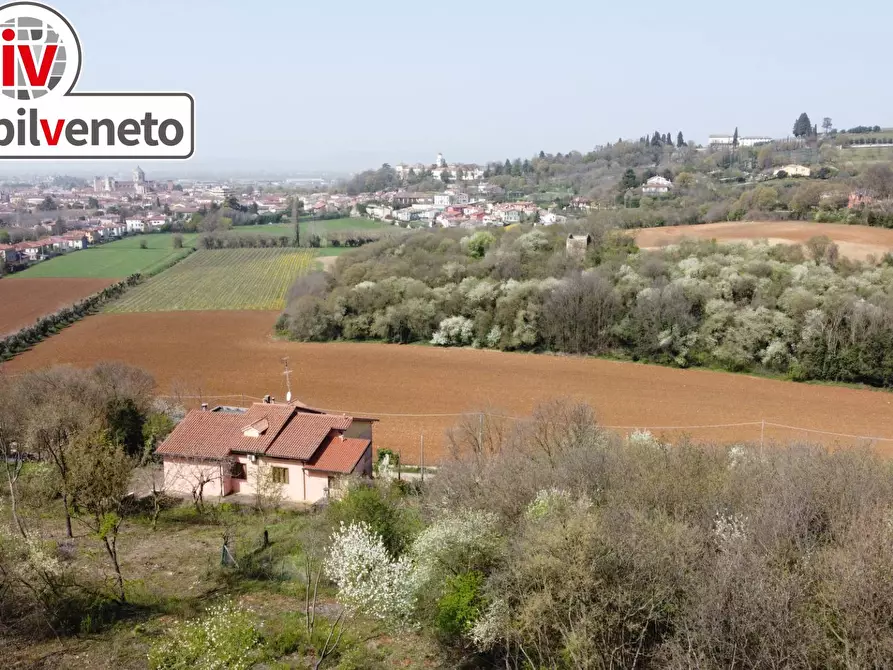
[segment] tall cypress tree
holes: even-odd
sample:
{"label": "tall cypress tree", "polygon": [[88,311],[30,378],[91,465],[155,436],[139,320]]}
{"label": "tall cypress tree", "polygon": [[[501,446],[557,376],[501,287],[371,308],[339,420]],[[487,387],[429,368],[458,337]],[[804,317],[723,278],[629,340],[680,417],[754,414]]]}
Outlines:
{"label": "tall cypress tree", "polygon": [[293,220],[295,228],[295,236],[294,243],[296,247],[300,247],[300,225],[298,211],[298,198],[296,193],[293,199],[293,203],[292,210]]}
{"label": "tall cypress tree", "polygon": [[677,137],[676,146],[680,148],[684,146],[685,144],[682,131],[679,131]]}
{"label": "tall cypress tree", "polygon": [[794,136],[800,138],[808,136],[813,131],[813,126],[807,114],[804,111],[798,118],[794,125],[793,130]]}
{"label": "tall cypress tree", "polygon": [[733,148],[737,148],[739,144],[739,139],[738,128],[736,127],[734,131],[732,143]]}

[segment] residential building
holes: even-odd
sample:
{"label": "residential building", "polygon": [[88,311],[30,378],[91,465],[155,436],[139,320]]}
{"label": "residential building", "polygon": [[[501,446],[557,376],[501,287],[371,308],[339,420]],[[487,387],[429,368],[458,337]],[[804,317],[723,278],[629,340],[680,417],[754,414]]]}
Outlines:
{"label": "residential building", "polygon": [[454,200],[453,201],[454,195],[451,191],[442,193],[435,194],[434,199],[434,203],[435,207],[447,207],[453,204]]}
{"label": "residential building", "polygon": [[396,211],[394,215],[397,221],[404,222],[409,222],[419,220],[419,213],[415,210],[408,208],[404,208]]}
{"label": "residential building", "polygon": [[328,414],[297,402],[285,404],[272,402],[254,403],[250,408],[224,408],[192,410],[156,450],[163,460],[165,490],[189,496],[202,486],[204,496],[224,497],[231,494],[254,494],[260,477],[266,477],[281,486],[283,499],[292,502],[315,502],[337,494],[344,477],[349,475],[372,476],[372,426],[377,419]]}
{"label": "residential building", "polygon": [[786,165],[773,171],[773,176],[778,176],[779,172],[785,172],[788,176],[807,177],[811,176],[811,169],[806,166],[795,164]]}
{"label": "residential building", "polygon": [[[765,136],[739,136],[738,141],[738,145],[742,147],[750,147],[773,142],[773,139]],[[734,134],[722,134],[718,135],[710,135],[708,142],[711,146],[729,146],[733,145],[734,139]]]}
{"label": "residential building", "polygon": [[667,194],[673,186],[671,181],[661,176],[655,176],[648,179],[642,187],[642,193],[646,195],[658,195]]}
{"label": "residential building", "polygon": [[19,253],[14,245],[8,245],[0,244],[0,260],[4,261],[7,264],[11,264],[17,262],[19,259]]}
{"label": "residential building", "polygon": [[145,232],[146,228],[146,221],[142,218],[128,218],[125,220],[126,232],[131,233]]}
{"label": "residential building", "polygon": [[231,189],[225,186],[219,185],[208,190],[209,197],[218,202],[224,202],[229,199],[232,195]]}

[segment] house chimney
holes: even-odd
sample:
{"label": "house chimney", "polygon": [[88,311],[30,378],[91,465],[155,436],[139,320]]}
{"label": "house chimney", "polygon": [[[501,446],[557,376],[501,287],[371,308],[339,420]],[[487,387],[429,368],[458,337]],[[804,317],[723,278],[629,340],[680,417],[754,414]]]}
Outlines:
{"label": "house chimney", "polygon": [[265,395],[263,399],[263,403],[266,404],[270,404],[271,402],[271,396],[269,395]]}
{"label": "house chimney", "polygon": [[205,412],[208,411],[208,403],[202,403],[201,406],[201,410]]}

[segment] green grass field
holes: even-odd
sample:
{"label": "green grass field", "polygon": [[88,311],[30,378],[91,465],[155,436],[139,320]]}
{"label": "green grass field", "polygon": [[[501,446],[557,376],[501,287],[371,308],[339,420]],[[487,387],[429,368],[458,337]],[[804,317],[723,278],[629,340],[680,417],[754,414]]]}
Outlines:
{"label": "green grass field", "polygon": [[131,290],[119,300],[109,306],[106,311],[117,312],[196,311],[209,310],[281,310],[284,306],[286,294],[296,278],[312,270],[314,255],[310,250],[278,248],[274,249],[250,249],[200,250],[173,267]]}
{"label": "green grass field", "polygon": [[[91,247],[85,250],[72,251],[62,256],[38,263],[26,270],[13,276],[23,278],[123,278],[136,273],[146,273],[188,253],[188,249],[195,243],[196,235],[184,235],[184,245],[187,249],[173,249],[173,234],[152,234],[129,237],[118,241]],[[140,249],[140,241],[145,241],[148,249]]]}

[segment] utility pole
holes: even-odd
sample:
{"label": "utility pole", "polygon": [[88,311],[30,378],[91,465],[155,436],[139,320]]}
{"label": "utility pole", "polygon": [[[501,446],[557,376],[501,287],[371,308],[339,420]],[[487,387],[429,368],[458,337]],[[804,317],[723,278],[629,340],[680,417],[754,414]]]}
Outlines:
{"label": "utility pole", "polygon": [[424,484],[424,433],[420,433],[420,467],[421,483]]}
{"label": "utility pole", "polygon": [[285,356],[282,360],[283,364],[284,362],[285,369],[283,374],[286,378],[287,390],[286,402],[291,402],[292,396],[291,386],[290,381],[291,371],[289,367],[289,358]]}
{"label": "utility pole", "polygon": [[479,449],[482,454],[484,450],[482,434],[483,432],[483,413],[479,413]]}

